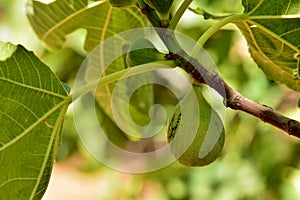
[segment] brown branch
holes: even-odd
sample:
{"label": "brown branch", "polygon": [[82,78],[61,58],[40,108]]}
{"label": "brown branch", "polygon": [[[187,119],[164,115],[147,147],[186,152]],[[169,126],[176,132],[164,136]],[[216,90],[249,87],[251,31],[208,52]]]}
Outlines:
{"label": "brown branch", "polygon": [[286,132],[290,135],[300,138],[300,122],[286,117],[269,107],[255,102],[241,95],[228,85],[218,73],[214,71],[210,72],[200,64],[197,60],[186,55],[181,53],[179,54],[170,54],[168,59],[174,59],[177,65],[181,67],[194,78],[197,82],[205,84],[216,90],[224,99],[225,106],[235,110],[240,110],[256,117],[267,123],[268,123]]}
{"label": "brown branch", "polygon": [[259,104],[245,97],[238,93],[234,90],[226,83],[224,81],[224,84],[226,92],[226,97],[227,95],[226,101],[227,107],[229,107],[235,110],[240,110],[250,114],[278,128],[283,130],[289,134],[297,137],[300,138],[300,123],[297,121],[286,117],[275,111],[271,108],[267,106]]}

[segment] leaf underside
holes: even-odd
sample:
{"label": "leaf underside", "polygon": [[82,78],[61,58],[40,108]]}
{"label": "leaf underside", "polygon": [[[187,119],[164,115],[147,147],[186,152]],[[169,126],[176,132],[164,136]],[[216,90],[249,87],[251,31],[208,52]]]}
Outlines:
{"label": "leaf underside", "polygon": [[[137,35],[132,34],[127,36],[117,34],[125,31],[143,27],[148,25],[146,18],[134,7],[123,9],[113,8],[108,1],[101,1],[90,3],[86,0],[71,1],[63,0],[57,0],[49,4],[46,4],[32,0],[28,7],[28,17],[35,31],[38,35],[50,48],[55,49],[62,48],[67,35],[78,29],[85,29],[87,32],[85,44],[85,48],[88,53],[97,51],[99,52],[92,54],[97,56],[95,64],[96,68],[95,70],[103,72],[103,76],[125,69],[126,65],[124,57],[127,50],[123,47],[128,47],[134,38],[140,37],[140,31],[137,31]],[[149,119],[148,115],[148,111],[154,100],[153,86],[149,85],[138,90],[129,107],[139,124],[147,124]],[[111,108],[111,99],[115,84],[110,84],[98,89],[96,95],[96,100],[107,116],[113,120]],[[130,84],[147,82],[149,75],[143,75],[136,78],[128,78],[128,85],[124,85],[124,93],[121,95],[128,95],[126,91]],[[99,73],[95,73],[92,66],[86,71],[87,81],[99,79]],[[109,43],[105,43],[100,49],[95,49],[99,44],[114,35],[114,39]],[[119,57],[107,67],[107,61],[116,56]],[[122,102],[123,97],[119,96],[119,107],[123,109]],[[89,55],[89,59],[95,59],[93,57]]]}
{"label": "leaf underside", "polygon": [[60,142],[60,131],[67,106],[66,99],[67,93],[61,83],[52,71],[45,65],[38,60],[33,53],[26,50],[23,47],[0,43],[0,49],[15,49],[15,52],[9,52],[9,56],[4,60],[0,62],[0,120],[1,124],[0,129],[0,199],[41,199],[47,187],[51,173],[53,161]]}
{"label": "leaf underside", "polygon": [[273,0],[269,1],[263,0],[243,0],[244,13],[248,15],[245,20],[241,20],[234,22],[238,27],[246,38],[252,58],[270,79],[286,84],[289,87],[300,92],[300,81],[298,76],[293,74],[299,69],[300,49],[300,0]]}
{"label": "leaf underside", "polygon": [[123,9],[113,8],[108,1],[98,1],[91,3],[87,0],[67,1],[69,0],[57,0],[49,4],[45,4],[38,1],[31,0],[27,5],[27,15],[32,26],[39,38],[47,44],[51,48],[55,50],[61,48],[65,41],[67,35],[81,28],[87,30],[87,33],[85,45],[85,49],[89,52],[95,48],[102,41],[114,35],[126,30],[142,27],[147,25],[146,21],[142,17],[142,16],[136,8],[129,8]]}

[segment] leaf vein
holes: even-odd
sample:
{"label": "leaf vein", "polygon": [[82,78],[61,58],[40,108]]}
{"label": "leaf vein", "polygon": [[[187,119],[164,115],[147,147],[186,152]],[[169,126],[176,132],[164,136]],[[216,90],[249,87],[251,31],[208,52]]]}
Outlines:
{"label": "leaf vein", "polygon": [[291,0],[289,0],[289,2],[286,9],[284,13],[285,13],[285,16],[287,14],[290,8],[291,4]]}
{"label": "leaf vein", "polygon": [[[264,32],[268,34],[279,41],[285,44],[292,49],[297,52],[299,52],[299,49],[295,48],[295,46],[290,43],[282,38],[278,35],[274,33],[260,24],[253,20],[247,20],[251,23],[257,26],[255,27],[258,28],[262,30]],[[252,32],[251,29],[250,31]],[[256,44],[258,47],[257,43]]]}
{"label": "leaf vein", "polygon": [[16,81],[13,81],[13,80],[2,77],[0,77],[0,80],[16,85],[29,89],[36,91],[42,92],[43,93],[50,94],[50,95],[64,99],[67,97],[65,96],[64,96],[60,94],[55,93],[51,91],[46,90],[44,89],[31,86],[30,85],[22,84]]}
{"label": "leaf vein", "polygon": [[20,102],[13,100],[9,98],[3,97],[5,96],[0,95],[1,98],[7,101],[9,101],[13,103],[17,104],[22,107],[35,117],[37,120],[38,118],[38,116],[28,107]]}
{"label": "leaf vein", "polygon": [[5,144],[4,146],[0,147],[0,152],[4,150],[22,138],[32,130],[39,124],[41,123],[48,117],[65,104],[66,104],[66,99],[55,106],[51,109],[35,122],[29,127],[23,130],[25,131],[23,132],[12,140]]}
{"label": "leaf vein", "polygon": [[19,177],[21,178],[13,178],[8,180],[4,182],[0,185],[0,188],[7,184],[11,182],[17,181],[21,181],[19,180],[24,181],[33,181],[37,179],[35,178],[25,178]]}
{"label": "leaf vein", "polygon": [[23,85],[24,84],[25,84],[24,76],[21,68],[19,63],[16,59],[14,55],[13,57],[14,61],[15,62],[21,77]]}
{"label": "leaf vein", "polygon": [[62,26],[74,17],[82,13],[88,9],[89,9],[93,6],[96,6],[104,2],[96,2],[92,5],[91,3],[90,6],[83,8],[69,15],[65,18],[59,22],[57,23],[53,26],[46,32],[42,38],[42,40],[46,41],[49,35],[50,35],[57,29]]}
{"label": "leaf vein", "polygon": [[15,121],[15,118],[4,112],[0,110],[0,114],[1,114],[9,119],[17,125],[22,129],[22,131],[26,129],[23,125],[22,127],[22,123],[21,125],[16,119]]}
{"label": "leaf vein", "polygon": [[40,88],[42,88],[42,85],[40,73],[37,67],[34,63],[30,56],[27,54],[26,55],[27,57],[31,63],[31,65],[35,70],[38,77],[39,85]]}
{"label": "leaf vein", "polygon": [[[52,146],[53,145],[48,145],[47,152],[44,154],[46,155],[41,168],[39,176],[38,176],[36,184],[31,194],[30,200],[31,199],[33,199],[36,193],[42,191],[37,191],[39,184],[42,179],[43,173],[46,167],[47,163],[47,159],[51,152]],[[63,122],[63,119],[65,115],[67,109],[67,105],[60,113],[55,125],[51,133],[50,144],[53,144],[53,142],[55,139],[55,137],[59,137],[59,135],[55,133],[59,132],[59,128],[60,129]],[[54,112],[58,109],[65,104],[69,103],[65,100],[66,101],[63,101],[52,109],[50,109]],[[55,153],[57,149],[55,149],[55,143],[54,145],[53,150]],[[55,107],[56,109],[54,109]],[[45,118],[46,120],[46,117]]]}
{"label": "leaf vein", "polygon": [[300,31],[300,27],[295,29],[294,29],[286,32],[280,35],[280,36],[284,36],[294,32]]}

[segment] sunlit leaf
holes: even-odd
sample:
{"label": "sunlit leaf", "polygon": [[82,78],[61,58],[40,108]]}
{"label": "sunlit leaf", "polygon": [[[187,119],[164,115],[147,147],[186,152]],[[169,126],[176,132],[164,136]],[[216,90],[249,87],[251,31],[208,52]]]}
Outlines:
{"label": "sunlit leaf", "polygon": [[[50,47],[54,49],[61,48],[67,35],[78,29],[86,29],[87,33],[85,47],[88,52],[92,51],[102,41],[121,32],[146,26],[147,24],[145,20],[136,8],[118,9],[113,7],[106,1],[99,1],[89,4],[89,1],[85,0],[72,1],[64,0],[57,0],[49,4],[45,4],[38,1],[32,1],[27,5],[28,17],[33,28],[39,37]],[[98,65],[103,68],[105,64],[105,60],[109,59],[115,55],[122,55],[124,51],[122,49],[123,45],[129,45],[125,38],[120,37],[114,41],[113,45],[101,48],[101,61]],[[125,64],[122,58],[115,60],[114,66],[106,70],[106,74],[112,73],[124,68]]]}
{"label": "sunlit leaf", "polygon": [[38,60],[32,52],[29,52],[22,47],[9,44],[0,43],[0,48],[2,52],[7,52],[7,56],[2,55],[0,63],[0,119],[1,123],[0,130],[0,199],[41,199],[47,187],[51,172],[54,158],[60,143],[60,132],[64,117],[68,104],[67,97],[67,93],[62,84],[49,68]]}
{"label": "sunlit leaf", "polygon": [[300,91],[300,78],[298,70],[299,66],[300,42],[300,0],[243,0],[244,12],[247,16],[245,20],[236,21],[235,23],[242,32],[248,43],[251,55],[260,68],[267,74],[269,78],[283,83],[295,90]]}
{"label": "sunlit leaf", "polygon": [[57,0],[49,4],[47,4],[34,0],[30,0],[27,5],[27,15],[33,28],[41,40],[45,42],[50,48],[55,49],[61,48],[64,43],[66,36],[78,29],[83,29],[87,30],[87,35],[85,45],[85,49],[89,52],[102,41],[111,36],[123,31],[141,27],[142,26],[146,26],[146,22],[142,18],[142,16],[136,8],[118,9],[111,6],[108,1],[98,1],[91,3],[87,0],[78,0],[74,1],[64,0]]}
{"label": "sunlit leaf", "polygon": [[[205,14],[203,15],[209,14],[211,11],[213,15],[214,14],[219,15],[223,13],[241,13],[242,11],[241,0],[221,0],[223,1],[217,0],[193,0],[191,4],[190,5],[190,9],[196,13],[199,14]],[[208,12],[210,12],[209,13],[205,13]]]}
{"label": "sunlit leaf", "polygon": [[[86,0],[73,1],[61,0],[57,0],[49,4],[45,4],[37,1],[31,1],[28,7],[28,17],[34,29],[40,38],[49,46],[54,49],[61,48],[64,43],[66,36],[78,29],[82,28],[87,30],[85,49],[90,52],[103,41],[121,32],[146,26],[147,22],[137,8],[116,9],[111,6],[108,1],[99,1],[92,3]],[[103,73],[102,76],[124,69],[126,66],[124,57],[120,56],[126,53],[126,48],[136,36],[132,34],[128,38],[120,36],[115,37],[110,43],[103,44],[96,55],[97,64],[94,66]],[[148,108],[152,105],[154,100],[152,86],[144,87],[144,91],[140,90],[132,105],[129,106],[131,110],[139,120],[143,122],[148,120]],[[111,109],[111,100],[114,84],[110,84],[100,88],[97,92],[97,100],[107,116],[113,119]],[[88,80],[99,79],[99,73],[94,73],[93,69],[89,68],[87,72]],[[107,63],[109,59],[117,57],[113,63]],[[141,82],[149,78],[146,76],[141,76]],[[126,95],[126,86],[124,84],[124,95]],[[144,104],[139,104],[135,102],[144,102]],[[137,81],[136,77],[133,81]],[[120,97],[120,100],[124,98]],[[146,105],[141,107],[140,105]]]}

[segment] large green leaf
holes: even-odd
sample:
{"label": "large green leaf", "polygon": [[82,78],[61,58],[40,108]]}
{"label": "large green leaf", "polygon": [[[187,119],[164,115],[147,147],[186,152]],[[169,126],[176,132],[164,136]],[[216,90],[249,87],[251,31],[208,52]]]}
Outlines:
{"label": "large green leaf", "polygon": [[[133,32],[129,34],[118,35],[118,33],[147,26],[147,21],[139,11],[134,7],[123,9],[113,8],[108,1],[95,2],[90,4],[87,0],[70,1],[68,0],[57,0],[49,4],[45,4],[37,1],[32,1],[29,7],[28,16],[31,23],[38,36],[49,46],[54,49],[60,48],[63,44],[66,36],[76,30],[82,28],[87,30],[85,49],[89,52],[94,52],[89,57],[90,60],[96,60],[94,66],[96,70],[92,67],[87,70],[88,81],[99,79],[99,74],[94,71],[106,71],[102,74],[104,76],[115,72],[124,69],[126,65],[124,57],[120,56],[126,53],[129,44],[136,38],[141,37],[141,31]],[[130,109],[138,123],[146,125],[149,120],[148,111],[154,100],[153,90],[152,86],[146,86],[139,90],[131,102]],[[98,89],[97,92],[97,101],[108,117],[113,118],[111,110],[111,99],[115,84],[110,84]],[[128,84],[144,82],[149,79],[148,75],[143,75],[138,78],[128,78]],[[98,49],[94,48],[105,40],[113,36],[116,36],[107,43],[105,43]],[[124,85],[124,91],[123,95],[127,95],[126,89],[129,85]],[[117,58],[111,63],[107,60],[112,60],[112,58]],[[120,96],[119,100],[125,99]]]}
{"label": "large green leaf", "polygon": [[146,26],[146,23],[142,16],[136,8],[117,9],[111,6],[108,1],[98,1],[91,3],[87,0],[78,0],[74,1],[66,0],[57,0],[49,4],[47,4],[34,0],[30,0],[27,7],[28,18],[32,26],[39,37],[43,41],[52,49],[56,49],[61,48],[65,40],[65,37],[76,30],[82,28],[87,30],[87,34],[85,46],[86,50],[89,52],[102,41],[109,37],[119,33],[120,32],[127,30]]}
{"label": "large green leaf", "polygon": [[300,0],[243,0],[244,12],[247,15],[244,20],[241,20],[234,22],[244,35],[248,43],[251,55],[261,69],[266,73],[269,78],[283,83],[295,90],[300,91],[299,69],[300,57],[300,8]]}
{"label": "large green leaf", "polygon": [[0,119],[1,123],[0,130],[0,199],[11,199],[15,200],[34,199],[41,199],[47,187],[51,172],[54,158],[60,142],[60,131],[69,101],[67,99],[68,95],[61,83],[52,71],[45,65],[38,60],[32,52],[29,52],[22,47],[9,44],[0,43],[0,48],[1,52],[0,57]]}

